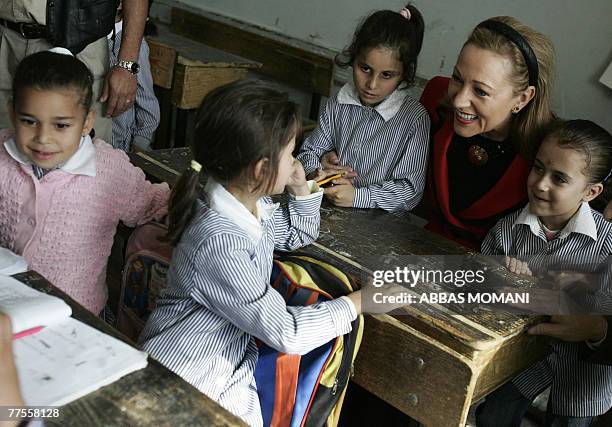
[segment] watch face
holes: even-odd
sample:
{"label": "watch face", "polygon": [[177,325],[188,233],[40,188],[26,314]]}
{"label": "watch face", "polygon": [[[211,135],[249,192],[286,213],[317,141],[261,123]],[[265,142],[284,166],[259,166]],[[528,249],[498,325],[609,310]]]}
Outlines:
{"label": "watch face", "polygon": [[131,67],[131,71],[133,74],[137,74],[139,71],[139,69],[140,67],[138,63],[132,63]]}

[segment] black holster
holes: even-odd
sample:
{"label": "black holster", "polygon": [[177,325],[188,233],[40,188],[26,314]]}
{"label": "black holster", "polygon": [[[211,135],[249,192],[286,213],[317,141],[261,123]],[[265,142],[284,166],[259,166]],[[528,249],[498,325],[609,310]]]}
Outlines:
{"label": "black holster", "polygon": [[114,27],[115,17],[119,0],[47,0],[46,15],[46,23],[49,42],[54,46],[65,47],[75,54],[81,51],[89,44],[109,34]]}

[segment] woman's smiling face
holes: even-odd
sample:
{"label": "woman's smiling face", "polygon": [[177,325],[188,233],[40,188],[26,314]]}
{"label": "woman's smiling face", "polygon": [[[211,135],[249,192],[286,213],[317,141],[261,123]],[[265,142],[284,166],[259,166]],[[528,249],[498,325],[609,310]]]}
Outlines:
{"label": "woman's smiling face", "polygon": [[448,94],[454,108],[454,129],[457,134],[464,137],[469,137],[481,134],[498,141],[505,140],[509,133],[513,109],[524,107],[533,95],[525,92],[518,93],[508,78],[512,70],[512,64],[510,58],[496,53],[490,50],[480,48],[468,43],[462,50],[453,71],[453,75],[448,88]]}

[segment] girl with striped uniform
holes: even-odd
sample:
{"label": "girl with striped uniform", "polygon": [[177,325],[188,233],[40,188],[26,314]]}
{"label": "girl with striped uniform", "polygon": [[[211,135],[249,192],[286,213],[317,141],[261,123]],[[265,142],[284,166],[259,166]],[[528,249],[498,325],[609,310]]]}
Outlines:
{"label": "girl with striped uniform", "polygon": [[[555,122],[541,144],[527,181],[528,206],[502,219],[488,234],[482,245],[482,254],[505,255],[508,269],[518,274],[542,275],[553,270],[601,274],[597,287],[581,299],[589,313],[612,313],[612,290],[610,283],[610,257],[612,253],[612,223],[606,221],[601,214],[589,207],[589,202],[601,194],[612,170],[612,135],[587,119]],[[589,426],[594,417],[608,411],[612,406],[612,367],[590,362],[592,355],[606,338],[607,324],[602,316],[595,316],[590,323],[595,325],[585,342],[553,341],[547,357],[527,369],[487,398],[477,411],[478,426],[518,426],[534,398],[547,387],[551,386],[546,426]],[[574,318],[583,323],[588,319]]]}
{"label": "girl with striped uniform", "polygon": [[428,114],[421,104],[409,96],[407,88],[414,83],[417,60],[422,45],[424,24],[421,14],[414,6],[408,5],[398,13],[387,10],[378,11],[369,16],[356,30],[351,44],[335,61],[341,67],[352,66],[353,80],[342,87],[338,94],[329,100],[319,119],[317,127],[305,141],[298,156],[308,176],[317,180],[341,172],[343,176],[333,181],[333,187],[325,188],[325,195],[334,205],[361,208],[379,208],[393,212],[407,211],[415,207],[421,199],[425,183],[430,121]]}
{"label": "girl with striped uniform", "polygon": [[[218,88],[206,96],[198,112],[195,131],[195,158],[206,170],[208,178],[203,191],[198,191],[200,165],[196,163],[182,175],[171,196],[168,237],[175,246],[167,280],[167,288],[163,290],[140,338],[144,349],[166,366],[233,413],[255,427],[263,424],[254,375],[258,356],[257,339],[284,353],[303,354],[351,330],[351,323],[361,311],[361,291],[330,301],[303,307],[287,307],[283,297],[269,285],[274,250],[289,251],[311,243],[318,236],[320,216],[319,209],[323,194],[316,183],[306,181],[303,167],[292,155],[300,123],[297,108],[286,96],[259,81],[240,81]],[[285,207],[272,202],[268,196],[288,191],[288,202]]]}

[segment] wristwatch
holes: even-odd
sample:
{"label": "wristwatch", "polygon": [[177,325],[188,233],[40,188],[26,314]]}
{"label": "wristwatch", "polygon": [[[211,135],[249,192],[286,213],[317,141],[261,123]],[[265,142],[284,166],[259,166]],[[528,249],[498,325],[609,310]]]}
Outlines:
{"label": "wristwatch", "polygon": [[135,62],[122,60],[118,60],[115,66],[126,69],[126,70],[135,75],[139,72],[140,68],[139,64]]}

